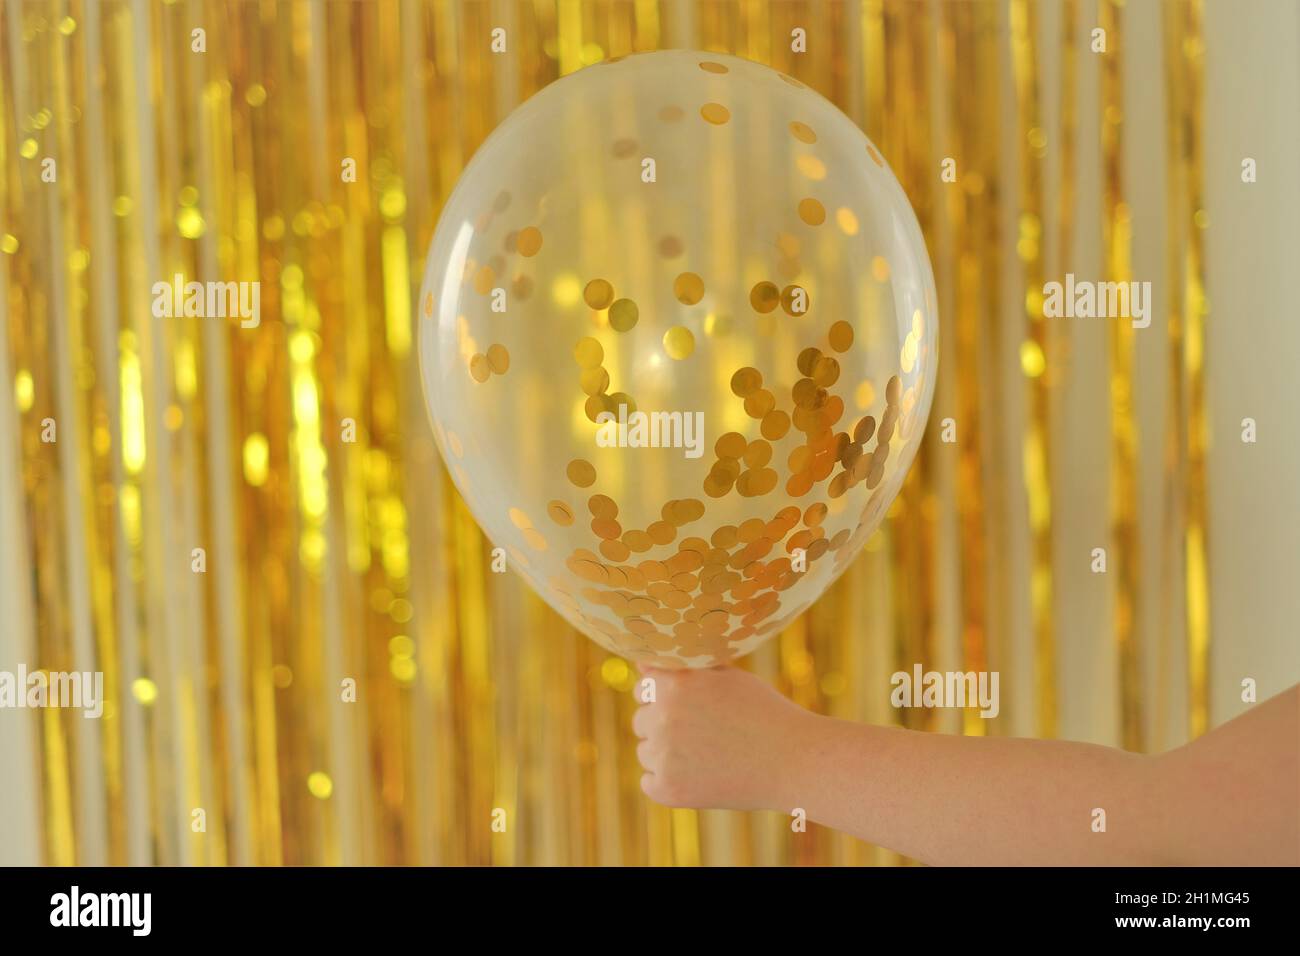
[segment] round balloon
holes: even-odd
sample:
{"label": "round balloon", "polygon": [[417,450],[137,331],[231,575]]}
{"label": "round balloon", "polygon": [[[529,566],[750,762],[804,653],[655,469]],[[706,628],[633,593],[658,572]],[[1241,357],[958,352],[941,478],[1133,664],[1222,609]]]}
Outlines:
{"label": "round balloon", "polygon": [[932,274],[921,232],[903,190],[872,143],[832,104],[790,76],[732,56],[678,50],[618,57],[553,82],[510,115],[481,146],[446,203],[429,252],[420,301],[419,343],[424,389],[440,449],[458,489],[486,533],[543,598],[576,627],[614,653],[656,666],[709,666],[745,654],[811,604],[852,560],[897,493],[924,429],[934,386],[938,327]]}

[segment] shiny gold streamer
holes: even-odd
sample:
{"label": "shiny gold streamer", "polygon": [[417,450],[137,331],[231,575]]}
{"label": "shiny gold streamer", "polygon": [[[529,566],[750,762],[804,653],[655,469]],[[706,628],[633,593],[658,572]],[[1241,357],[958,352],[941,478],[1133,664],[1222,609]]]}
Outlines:
{"label": "shiny gold streamer", "polygon": [[1052,618],[1052,583],[1050,393],[1046,376],[1048,355],[1047,326],[1043,313],[1043,158],[1046,152],[1047,137],[1040,118],[1037,45],[1038,24],[1037,7],[1026,0],[1013,0],[1010,9],[1011,53],[1017,104],[1020,171],[1020,185],[1017,251],[1025,279],[1025,306],[1028,334],[1020,344],[1020,365],[1029,383],[1029,417],[1023,445],[1023,471],[1027,497],[1032,544],[1030,599],[1035,645],[1035,677],[1039,710],[1037,721],[1039,733],[1054,737],[1056,730],[1055,695],[1055,651]]}
{"label": "shiny gold streamer", "polygon": [[[954,244],[952,266],[952,311],[940,320],[947,322],[945,334],[954,337],[958,367],[955,417],[959,452],[956,493],[961,546],[960,621],[964,669],[980,671],[990,668],[989,607],[989,568],[1002,565],[990,551],[986,524],[985,419],[995,415],[1001,398],[996,390],[987,405],[983,396],[988,385],[989,343],[997,341],[998,216],[989,197],[996,195],[997,110],[981,109],[981,104],[998,101],[996,10],[990,5],[944,4],[941,40],[949,100],[948,143],[958,161],[958,187],[947,191],[949,224]],[[986,732],[985,722],[969,707],[963,714],[963,732],[978,735]]]}
{"label": "shiny gold streamer", "polygon": [[[1181,0],[1163,7],[1164,52],[1167,90],[1166,137],[1170,166],[1166,192],[1169,221],[1167,261],[1169,308],[1168,376],[1170,397],[1166,427],[1166,472],[1168,483],[1165,516],[1164,592],[1168,599],[1178,593],[1174,569],[1181,565],[1188,677],[1188,734],[1194,737],[1209,729],[1209,586],[1206,508],[1206,466],[1208,426],[1205,402],[1205,317],[1210,309],[1205,293],[1203,233],[1206,223],[1202,194],[1202,104],[1204,41],[1202,33],[1202,4],[1197,0]],[[1172,632],[1175,620],[1166,606],[1165,625]]]}
{"label": "shiny gold streamer", "polygon": [[[933,150],[929,124],[916,122],[914,117],[931,115],[931,76],[928,40],[932,33],[928,9],[897,0],[887,0],[884,10],[887,105],[883,112],[881,128],[870,133],[891,158],[891,167],[910,199],[924,233],[932,234],[935,179],[931,158]],[[937,447],[937,433],[930,431],[926,448],[917,458],[891,508],[888,529],[894,575],[893,616],[896,670],[910,671],[914,662],[937,665],[933,584],[937,531],[932,457]],[[937,730],[936,711],[905,711],[904,725]]]}
{"label": "shiny gold streamer", "polygon": [[[1120,319],[1109,324],[1111,454],[1110,469],[1110,527],[1112,552],[1109,568],[1114,571],[1114,627],[1119,660],[1121,735],[1125,748],[1142,751],[1144,738],[1139,649],[1138,608],[1137,427],[1133,406],[1134,331],[1131,323]],[[1123,112],[1123,89],[1122,0],[1101,0],[1099,23],[1106,36],[1106,53],[1101,62],[1101,135],[1104,197],[1103,236],[1107,281],[1127,284],[1131,279],[1131,212],[1125,200],[1122,158]]]}

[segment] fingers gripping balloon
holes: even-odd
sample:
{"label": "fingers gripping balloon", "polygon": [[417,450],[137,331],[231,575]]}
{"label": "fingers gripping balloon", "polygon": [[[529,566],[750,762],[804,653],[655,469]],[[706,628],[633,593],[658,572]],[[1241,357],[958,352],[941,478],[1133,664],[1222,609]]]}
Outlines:
{"label": "fingers gripping balloon", "polygon": [[932,400],[938,334],[933,279],[922,236],[904,193],[870,141],[830,103],[788,76],[736,57],[666,50],[600,63],[550,85],[512,114],[478,151],[447,202],[429,254],[421,296],[420,349],[425,391],[442,454],[462,495],[485,530],[544,599],[597,643],[638,662],[705,667],[746,653],[811,604],[852,560],[897,493],[916,450]]}

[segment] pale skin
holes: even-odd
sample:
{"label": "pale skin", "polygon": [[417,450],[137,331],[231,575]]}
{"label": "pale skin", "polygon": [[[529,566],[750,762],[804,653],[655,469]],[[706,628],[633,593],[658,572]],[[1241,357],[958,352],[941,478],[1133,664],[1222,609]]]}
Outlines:
{"label": "pale skin", "polygon": [[[655,682],[655,701],[639,707],[633,720],[646,795],[671,807],[805,812],[810,820],[934,865],[1295,865],[1300,863],[1300,685],[1269,699],[1184,746],[1159,755],[1140,755],[1102,746],[1054,740],[956,736],[866,725],[819,715],[799,707],[753,674],[731,667],[702,670],[644,670]],[[1105,809],[1106,832],[1093,832],[1094,808]]]}

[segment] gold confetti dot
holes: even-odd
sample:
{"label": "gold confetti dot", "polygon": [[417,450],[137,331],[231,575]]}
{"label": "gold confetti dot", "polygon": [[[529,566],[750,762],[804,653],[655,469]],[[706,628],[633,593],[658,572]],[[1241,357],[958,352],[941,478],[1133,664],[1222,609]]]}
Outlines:
{"label": "gold confetti dot", "polygon": [[729,432],[719,437],[715,445],[715,453],[720,458],[738,459],[745,453],[747,442],[743,435],[737,432]]}
{"label": "gold confetti dot", "polygon": [[476,353],[471,357],[469,365],[470,374],[476,382],[482,383],[487,381],[491,373],[491,369],[487,357],[480,353]]}
{"label": "gold confetti dot", "polygon": [[787,494],[794,498],[798,498],[808,493],[811,489],[813,482],[813,476],[807,472],[802,472],[792,476],[787,482],[786,487]]}
{"label": "gold confetti dot", "polygon": [[831,356],[821,356],[814,367],[812,378],[817,385],[824,388],[828,388],[838,380],[840,370],[838,361]]}
{"label": "gold confetti dot", "polygon": [[878,282],[884,282],[888,280],[890,275],[890,268],[887,260],[884,257],[876,255],[872,260],[871,269],[873,278]]}
{"label": "gold confetti dot", "polygon": [[519,231],[517,239],[517,248],[520,254],[525,257],[532,257],[536,255],[542,246],[543,238],[539,229],[533,226],[529,226]]}
{"label": "gold confetti dot", "polygon": [[604,412],[610,410],[609,405],[609,397],[602,394],[595,394],[588,398],[584,405],[584,411],[587,418],[594,423],[598,423],[599,416]]}
{"label": "gold confetti dot", "polygon": [[897,405],[901,388],[900,379],[896,376],[892,376],[888,381],[886,388],[886,400],[888,405]]}
{"label": "gold confetti dot", "polygon": [[751,367],[743,367],[733,374],[731,381],[731,389],[736,396],[745,398],[762,386],[762,376],[759,371]]}
{"label": "gold confetti dot", "polygon": [[566,474],[570,482],[576,486],[582,488],[590,487],[596,481],[596,470],[590,463],[582,459],[573,459],[566,468]]}
{"label": "gold confetti dot", "polygon": [[611,498],[603,494],[595,494],[588,499],[588,508],[594,518],[612,520],[616,518],[618,513],[618,506]]}
{"label": "gold confetti dot", "polygon": [[536,529],[531,526],[522,530],[523,537],[530,547],[536,550],[548,550],[548,544],[543,535]]}
{"label": "gold confetti dot", "polygon": [[737,527],[730,525],[723,525],[714,531],[711,537],[710,542],[715,548],[726,549],[733,547],[737,540]]}
{"label": "gold confetti dot", "polygon": [[604,355],[603,348],[597,340],[591,337],[584,337],[575,345],[574,356],[577,364],[584,369],[599,367],[603,360]]}
{"label": "gold confetti dot", "polygon": [[596,396],[604,394],[609,386],[610,378],[607,370],[602,367],[597,367],[583,370],[580,376],[580,386],[583,392],[590,396]]}
{"label": "gold confetti dot", "polygon": [[728,487],[738,477],[742,470],[737,457],[720,458],[711,468],[710,475],[717,483]]}
{"label": "gold confetti dot", "polygon": [[611,327],[620,332],[627,332],[636,325],[639,315],[638,307],[632,300],[624,298],[614,301],[609,308],[609,320]]}
{"label": "gold confetti dot", "polygon": [[551,500],[548,505],[548,514],[556,524],[566,527],[572,525],[574,518],[573,510],[564,502],[557,500]]}
{"label": "gold confetti dot", "polygon": [[508,515],[512,523],[521,530],[531,526],[531,522],[524,511],[516,507],[511,507],[508,511]]}
{"label": "gold confetti dot", "polygon": [[660,109],[658,113],[659,119],[665,122],[674,123],[679,121],[684,117],[684,112],[681,107],[674,105],[669,105]]}
{"label": "gold confetti dot", "polygon": [[670,516],[665,514],[664,519],[679,527],[700,519],[705,513],[704,504],[697,499],[689,498],[674,501],[664,506],[666,510],[670,505],[674,507]]}
{"label": "gold confetti dot", "polygon": [[672,235],[668,235],[661,238],[658,243],[658,249],[659,253],[662,257],[670,259],[679,257],[684,252],[684,246],[682,242],[678,237]]}
{"label": "gold confetti dot", "polygon": [[884,163],[882,158],[880,155],[870,143],[866,143],[866,150],[874,162],[879,166],[883,167]]}
{"label": "gold confetti dot", "polygon": [[682,303],[688,305],[694,305],[700,301],[704,293],[704,283],[699,275],[689,272],[683,272],[676,277],[673,288],[675,297]]}
{"label": "gold confetti dot", "polygon": [[811,226],[821,225],[825,220],[825,209],[818,200],[809,197],[801,200],[798,206],[798,212],[802,221]]}
{"label": "gold confetti dot", "polygon": [[714,469],[706,478],[702,485],[704,493],[711,498],[720,498],[729,493],[734,484],[734,477],[724,471]]}
{"label": "gold confetti dot", "polygon": [[806,177],[815,181],[825,180],[826,175],[826,168],[824,163],[816,157],[809,154],[801,154],[796,159],[796,168]]}
{"label": "gold confetti dot", "polygon": [[767,440],[758,439],[748,445],[744,453],[744,461],[751,468],[760,468],[764,466],[770,461],[772,454],[772,447]]}
{"label": "gold confetti dot", "polygon": [[765,415],[760,426],[760,430],[764,438],[773,441],[780,439],[788,432],[790,425],[790,417],[786,412],[774,409]]}
{"label": "gold confetti dot", "polygon": [[624,532],[622,539],[623,543],[634,553],[642,553],[651,549],[654,543],[646,531],[638,530],[629,530]]}
{"label": "gold confetti dot", "polygon": [[614,290],[611,283],[604,279],[597,278],[589,281],[584,289],[583,296],[586,303],[591,309],[600,310],[608,308],[613,300]]}
{"label": "gold confetti dot", "polygon": [[676,360],[684,360],[692,354],[695,346],[695,340],[693,334],[686,328],[682,326],[674,326],[664,333],[663,340],[664,348],[670,357]]}
{"label": "gold confetti dot", "polygon": [[838,225],[843,233],[848,236],[852,236],[857,234],[859,230],[859,223],[857,217],[851,210],[846,207],[840,207],[836,213],[836,220]]}
{"label": "gold confetti dot", "polygon": [[611,147],[611,154],[616,158],[626,158],[631,156],[636,152],[637,144],[635,139],[622,138],[615,141]]}
{"label": "gold confetti dot", "polygon": [[796,382],[791,391],[792,397],[797,405],[804,409],[813,408],[818,399],[816,383],[810,378],[804,378]]}
{"label": "gold confetti dot", "polygon": [[690,603],[690,596],[683,591],[674,589],[666,592],[661,599],[663,603],[669,607],[678,609],[687,607]]}
{"label": "gold confetti dot", "polygon": [[730,118],[730,113],[728,109],[720,104],[716,103],[708,103],[701,107],[700,113],[703,119],[714,125],[722,125],[727,123]]}
{"label": "gold confetti dot", "polygon": [[800,121],[793,121],[788,125],[795,138],[804,143],[811,144],[817,142],[817,136],[810,126]]}
{"label": "gold confetti dot", "polygon": [[696,522],[705,516],[705,503],[695,498],[682,498],[677,504],[686,524]]}
{"label": "gold confetti dot", "polygon": [[852,346],[854,339],[853,327],[847,321],[841,320],[833,324],[829,332],[829,341],[833,350],[841,353],[846,351]]}
{"label": "gold confetti dot", "polygon": [[[673,523],[663,520],[652,522],[645,531],[655,545],[665,545],[671,543],[677,534]],[[650,572],[643,568],[642,569],[650,578]],[[659,562],[650,562],[656,566]]]}
{"label": "gold confetti dot", "polygon": [[882,456],[878,455],[873,455],[872,460],[872,465],[866,479],[866,485],[868,489],[874,489],[879,483],[882,478],[886,459]]}
{"label": "gold confetti dot", "polygon": [[760,420],[773,410],[775,403],[775,397],[772,392],[766,389],[759,389],[750,393],[745,399],[744,405],[746,413],[752,418]]}
{"label": "gold confetti dot", "polygon": [[757,312],[766,314],[772,312],[780,302],[781,296],[780,291],[774,283],[767,281],[763,281],[756,284],[751,291],[750,298],[751,305]]}
{"label": "gold confetti dot", "polygon": [[699,67],[706,72],[717,74],[725,74],[729,72],[729,68],[723,64],[713,61],[703,61],[699,63]]}
{"label": "gold confetti dot", "polygon": [[755,497],[767,494],[775,487],[778,477],[775,471],[770,468],[761,468],[743,473],[737,481],[737,489],[743,497]]}
{"label": "gold confetti dot", "polygon": [[789,285],[781,292],[781,303],[784,310],[788,315],[795,316],[806,313],[809,305],[807,291],[797,285]]}
{"label": "gold confetti dot", "polygon": [[507,348],[499,344],[493,344],[488,350],[486,357],[487,362],[492,372],[499,375],[505,374],[509,367],[510,358]]}
{"label": "gold confetti dot", "polygon": [[491,291],[494,278],[493,271],[490,266],[484,265],[477,273],[474,280],[474,289],[478,294],[485,295]]}

